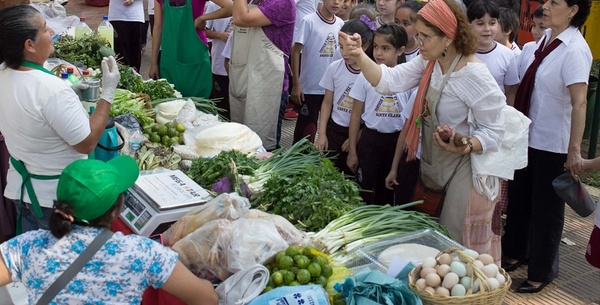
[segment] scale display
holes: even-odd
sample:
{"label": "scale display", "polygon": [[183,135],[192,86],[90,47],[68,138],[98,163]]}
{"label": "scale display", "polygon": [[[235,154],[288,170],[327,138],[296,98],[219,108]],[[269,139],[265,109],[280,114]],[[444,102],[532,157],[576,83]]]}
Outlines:
{"label": "scale display", "polygon": [[186,214],[190,209],[206,202],[211,198],[208,192],[179,170],[142,175],[140,176],[132,187],[126,191],[125,198],[125,203],[120,215],[120,217],[137,235],[148,236],[159,232],[155,232],[157,228],[162,225],[169,224],[176,221]]}

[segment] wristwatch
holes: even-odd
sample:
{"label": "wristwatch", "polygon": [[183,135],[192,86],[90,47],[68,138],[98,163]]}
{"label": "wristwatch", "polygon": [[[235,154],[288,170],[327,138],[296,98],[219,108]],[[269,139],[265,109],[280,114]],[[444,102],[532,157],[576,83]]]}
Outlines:
{"label": "wristwatch", "polygon": [[474,147],[473,143],[469,140],[468,139],[467,144],[469,148],[469,153],[472,153],[474,148]]}

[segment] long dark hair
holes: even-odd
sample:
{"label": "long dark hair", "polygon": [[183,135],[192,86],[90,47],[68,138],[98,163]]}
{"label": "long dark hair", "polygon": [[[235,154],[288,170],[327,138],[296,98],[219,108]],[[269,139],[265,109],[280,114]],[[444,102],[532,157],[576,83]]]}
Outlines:
{"label": "long dark hair", "polygon": [[[116,201],[110,209],[102,215],[97,218],[92,220],[87,223],[75,220],[73,223],[58,213],[52,213],[49,220],[49,231],[57,238],[61,238],[72,231],[72,224],[76,224],[81,226],[100,227],[109,228],[114,218],[113,211],[117,210],[120,211],[124,203],[124,195],[120,194]],[[73,209],[69,203],[55,200],[53,208],[61,211],[68,215],[72,215]]]}
{"label": "long dark hair", "polygon": [[373,31],[363,20],[352,19],[345,22],[340,31],[345,33],[349,35],[353,35],[354,33],[358,33],[361,37],[363,45],[368,44],[369,46],[365,52],[371,59],[373,58],[372,53],[372,41],[374,36]]}
{"label": "long dark hair", "polygon": [[[397,49],[401,49],[402,47],[406,47],[408,40],[407,34],[404,28],[396,24],[384,24],[375,31],[375,36],[382,36],[393,46]],[[398,64],[405,63],[406,61],[406,57],[404,53],[398,57]]]}
{"label": "long dark hair", "polygon": [[35,16],[40,14],[35,8],[28,5],[17,5],[0,11],[0,42],[0,63],[6,63],[7,67],[17,70],[24,58],[24,44],[28,39],[35,40],[40,26],[35,21]]}

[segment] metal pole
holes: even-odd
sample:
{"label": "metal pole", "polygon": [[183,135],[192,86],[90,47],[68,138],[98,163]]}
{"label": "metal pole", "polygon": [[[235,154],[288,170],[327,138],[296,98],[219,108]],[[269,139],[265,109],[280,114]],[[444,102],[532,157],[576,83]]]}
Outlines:
{"label": "metal pole", "polygon": [[593,117],[591,128],[589,147],[588,154],[588,159],[593,159],[596,155],[596,149],[598,138],[598,130],[600,126],[600,107],[600,92],[598,91],[600,88],[600,80],[598,80],[596,88],[596,97],[594,106]]}

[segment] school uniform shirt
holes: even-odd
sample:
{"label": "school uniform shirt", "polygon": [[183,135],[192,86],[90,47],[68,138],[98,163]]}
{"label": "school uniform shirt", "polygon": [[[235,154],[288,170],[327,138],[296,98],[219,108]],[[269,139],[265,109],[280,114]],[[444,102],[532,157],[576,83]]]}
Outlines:
{"label": "school uniform shirt", "polygon": [[413,89],[406,91],[387,95],[378,93],[365,78],[362,72],[358,77],[350,93],[351,98],[364,103],[364,110],[361,117],[367,128],[383,133],[392,133],[400,131],[403,127],[411,112],[414,101],[410,104],[410,97]]}
{"label": "school uniform shirt", "polygon": [[519,56],[520,55],[522,51],[519,47],[517,43],[513,41],[512,46],[510,49],[511,49],[516,56]]}
{"label": "school uniform shirt", "polygon": [[[222,55],[223,50],[225,46],[226,42],[219,39],[212,39],[211,56],[211,61],[212,73],[216,75],[227,76],[227,73],[224,66],[224,59]],[[232,17],[223,18],[212,20],[207,20],[206,28],[216,32],[232,32],[232,27],[231,25],[232,21]],[[212,13],[221,8],[212,1],[207,4],[206,14]]]}
{"label": "school uniform shirt", "polygon": [[319,1],[317,0],[295,0],[296,12],[296,18],[294,27],[293,40],[294,41],[296,40],[297,34],[300,27],[301,22],[304,17],[315,12],[316,12]]}
{"label": "school uniform shirt", "polygon": [[[59,175],[67,165],[76,160],[88,158],[86,154],[79,153],[72,147],[87,138],[91,132],[89,121],[89,116],[74,92],[64,81],[57,77],[38,70],[19,71],[7,68],[5,64],[0,64],[0,90],[3,94],[0,100],[0,128],[5,138],[5,142],[10,153],[15,159],[23,161],[29,172],[33,174],[52,176]],[[56,189],[59,179],[51,180],[32,179],[32,184],[41,207],[51,208],[56,197]],[[4,196],[10,199],[17,200],[21,199],[21,176],[10,164]],[[25,189],[23,200],[30,203],[29,195]]]}
{"label": "school uniform shirt", "polygon": [[[140,304],[145,289],[149,286],[159,288],[167,281],[177,262],[178,254],[154,241],[137,235],[127,235],[117,232],[111,237],[83,268],[58,294],[53,300],[52,304]],[[103,229],[73,225],[71,232],[59,240],[46,230],[29,231],[0,245],[0,251],[14,282],[22,282],[27,290],[29,304],[35,304],[42,295],[75,260]]]}
{"label": "school uniform shirt", "polygon": [[136,0],[130,5],[125,5],[125,2],[122,0],[111,0],[109,3],[108,15],[109,21],[117,21],[140,22],[145,23],[143,0]]}
{"label": "school uniform shirt", "polygon": [[338,33],[344,22],[336,15],[332,21],[326,20],[317,10],[315,13],[305,16],[302,20],[295,43],[303,44],[301,65],[299,78],[304,94],[324,95],[324,89],[318,84],[324,74],[328,66],[332,63],[334,54],[338,46]]}
{"label": "school uniform shirt", "polygon": [[519,84],[520,81],[518,76],[517,61],[513,51],[502,45],[494,42],[494,47],[488,51],[478,51],[474,54],[479,60],[486,64],[490,72],[498,84],[504,94],[505,89],[504,86],[510,86]]}
{"label": "school uniform shirt", "polygon": [[[592,56],[589,46],[577,28],[569,27],[556,37],[563,42],[544,59],[537,70],[529,113],[529,117],[532,121],[530,126],[529,139],[529,146],[535,149],[564,154],[568,153],[568,147],[570,138],[572,105],[568,86],[577,83],[588,83],[592,61]],[[526,63],[522,67],[528,67],[534,61],[534,54],[530,53],[522,60]],[[544,35],[548,41],[551,34],[551,29],[547,29]],[[545,39],[541,38],[540,43]],[[520,72],[524,74],[525,70]]]}
{"label": "school uniform shirt", "polygon": [[405,57],[407,62],[417,57],[420,53],[420,47],[418,47],[409,52],[404,52]]}
{"label": "school uniform shirt", "polygon": [[333,105],[331,117],[336,124],[345,127],[349,127],[353,101],[349,94],[360,72],[359,70],[355,70],[345,63],[343,59],[340,59],[330,64],[319,84],[323,88],[332,92],[333,92]]}

